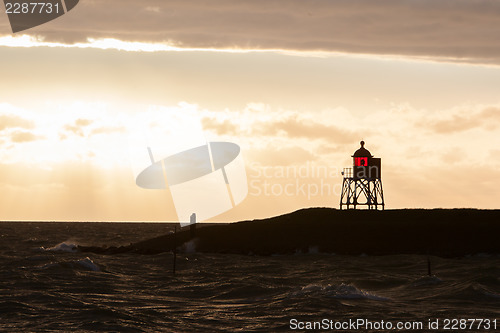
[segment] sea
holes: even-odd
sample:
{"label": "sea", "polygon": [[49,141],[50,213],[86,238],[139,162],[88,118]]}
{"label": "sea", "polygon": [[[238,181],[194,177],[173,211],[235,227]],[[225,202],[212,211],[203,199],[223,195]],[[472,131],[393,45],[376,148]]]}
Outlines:
{"label": "sea", "polygon": [[415,255],[367,256],[350,256],[322,253],[313,247],[306,253],[264,256],[198,253],[194,247],[184,247],[185,252],[177,252],[174,271],[174,254],[169,252],[152,255],[129,253],[109,255],[78,252],[74,246],[120,246],[172,232],[175,225],[167,223],[130,223],[2,222],[0,228],[0,332],[313,332],[500,332],[500,255],[478,254],[457,258],[445,258]]}

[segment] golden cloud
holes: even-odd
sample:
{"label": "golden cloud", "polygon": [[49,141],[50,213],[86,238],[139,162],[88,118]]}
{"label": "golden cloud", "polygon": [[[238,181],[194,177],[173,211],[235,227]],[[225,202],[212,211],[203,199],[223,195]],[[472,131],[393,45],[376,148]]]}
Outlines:
{"label": "golden cloud", "polygon": [[448,134],[456,132],[461,132],[480,127],[489,130],[496,130],[500,124],[500,108],[496,107],[487,107],[478,111],[462,111],[458,113],[450,115],[443,119],[439,119],[433,120],[429,123],[422,126],[430,126],[434,132],[442,134]]}
{"label": "golden cloud", "polygon": [[4,115],[0,115],[0,131],[11,128],[19,128],[30,129],[34,128],[34,122],[16,115],[8,114],[2,114]]}
{"label": "golden cloud", "polygon": [[35,141],[41,139],[42,137],[36,135],[30,132],[26,131],[16,131],[11,134],[11,141],[17,143],[23,143]]}

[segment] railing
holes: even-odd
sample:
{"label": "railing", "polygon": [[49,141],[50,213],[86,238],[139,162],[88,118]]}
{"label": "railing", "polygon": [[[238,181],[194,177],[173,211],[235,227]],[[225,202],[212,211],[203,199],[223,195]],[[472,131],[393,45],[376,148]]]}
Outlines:
{"label": "railing", "polygon": [[352,168],[344,168],[341,174],[342,174],[344,178],[351,178],[353,177]]}

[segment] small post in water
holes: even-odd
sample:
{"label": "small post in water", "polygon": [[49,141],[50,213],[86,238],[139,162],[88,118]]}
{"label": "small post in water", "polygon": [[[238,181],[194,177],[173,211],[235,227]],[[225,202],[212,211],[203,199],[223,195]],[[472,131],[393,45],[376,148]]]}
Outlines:
{"label": "small post in water", "polygon": [[432,276],[431,267],[431,262],[429,257],[427,257],[427,264],[428,272],[428,276]]}

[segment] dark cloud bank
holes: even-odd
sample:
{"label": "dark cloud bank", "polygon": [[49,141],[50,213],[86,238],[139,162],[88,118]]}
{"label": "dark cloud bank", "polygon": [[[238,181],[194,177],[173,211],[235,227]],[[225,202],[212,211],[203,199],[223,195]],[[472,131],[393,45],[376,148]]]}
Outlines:
{"label": "dark cloud bank", "polygon": [[[128,0],[82,0],[74,10],[55,21],[28,31],[32,34],[45,36],[47,40],[69,42],[84,41],[88,38],[100,38],[111,37],[129,41],[139,41],[170,42],[183,47],[206,48],[236,48],[278,49],[307,51],[330,51],[355,53],[386,54],[438,58],[452,58],[467,62],[500,63],[500,1],[488,0],[257,0],[175,0],[171,1],[159,0],[136,1]],[[0,31],[8,33],[4,22]]]}

